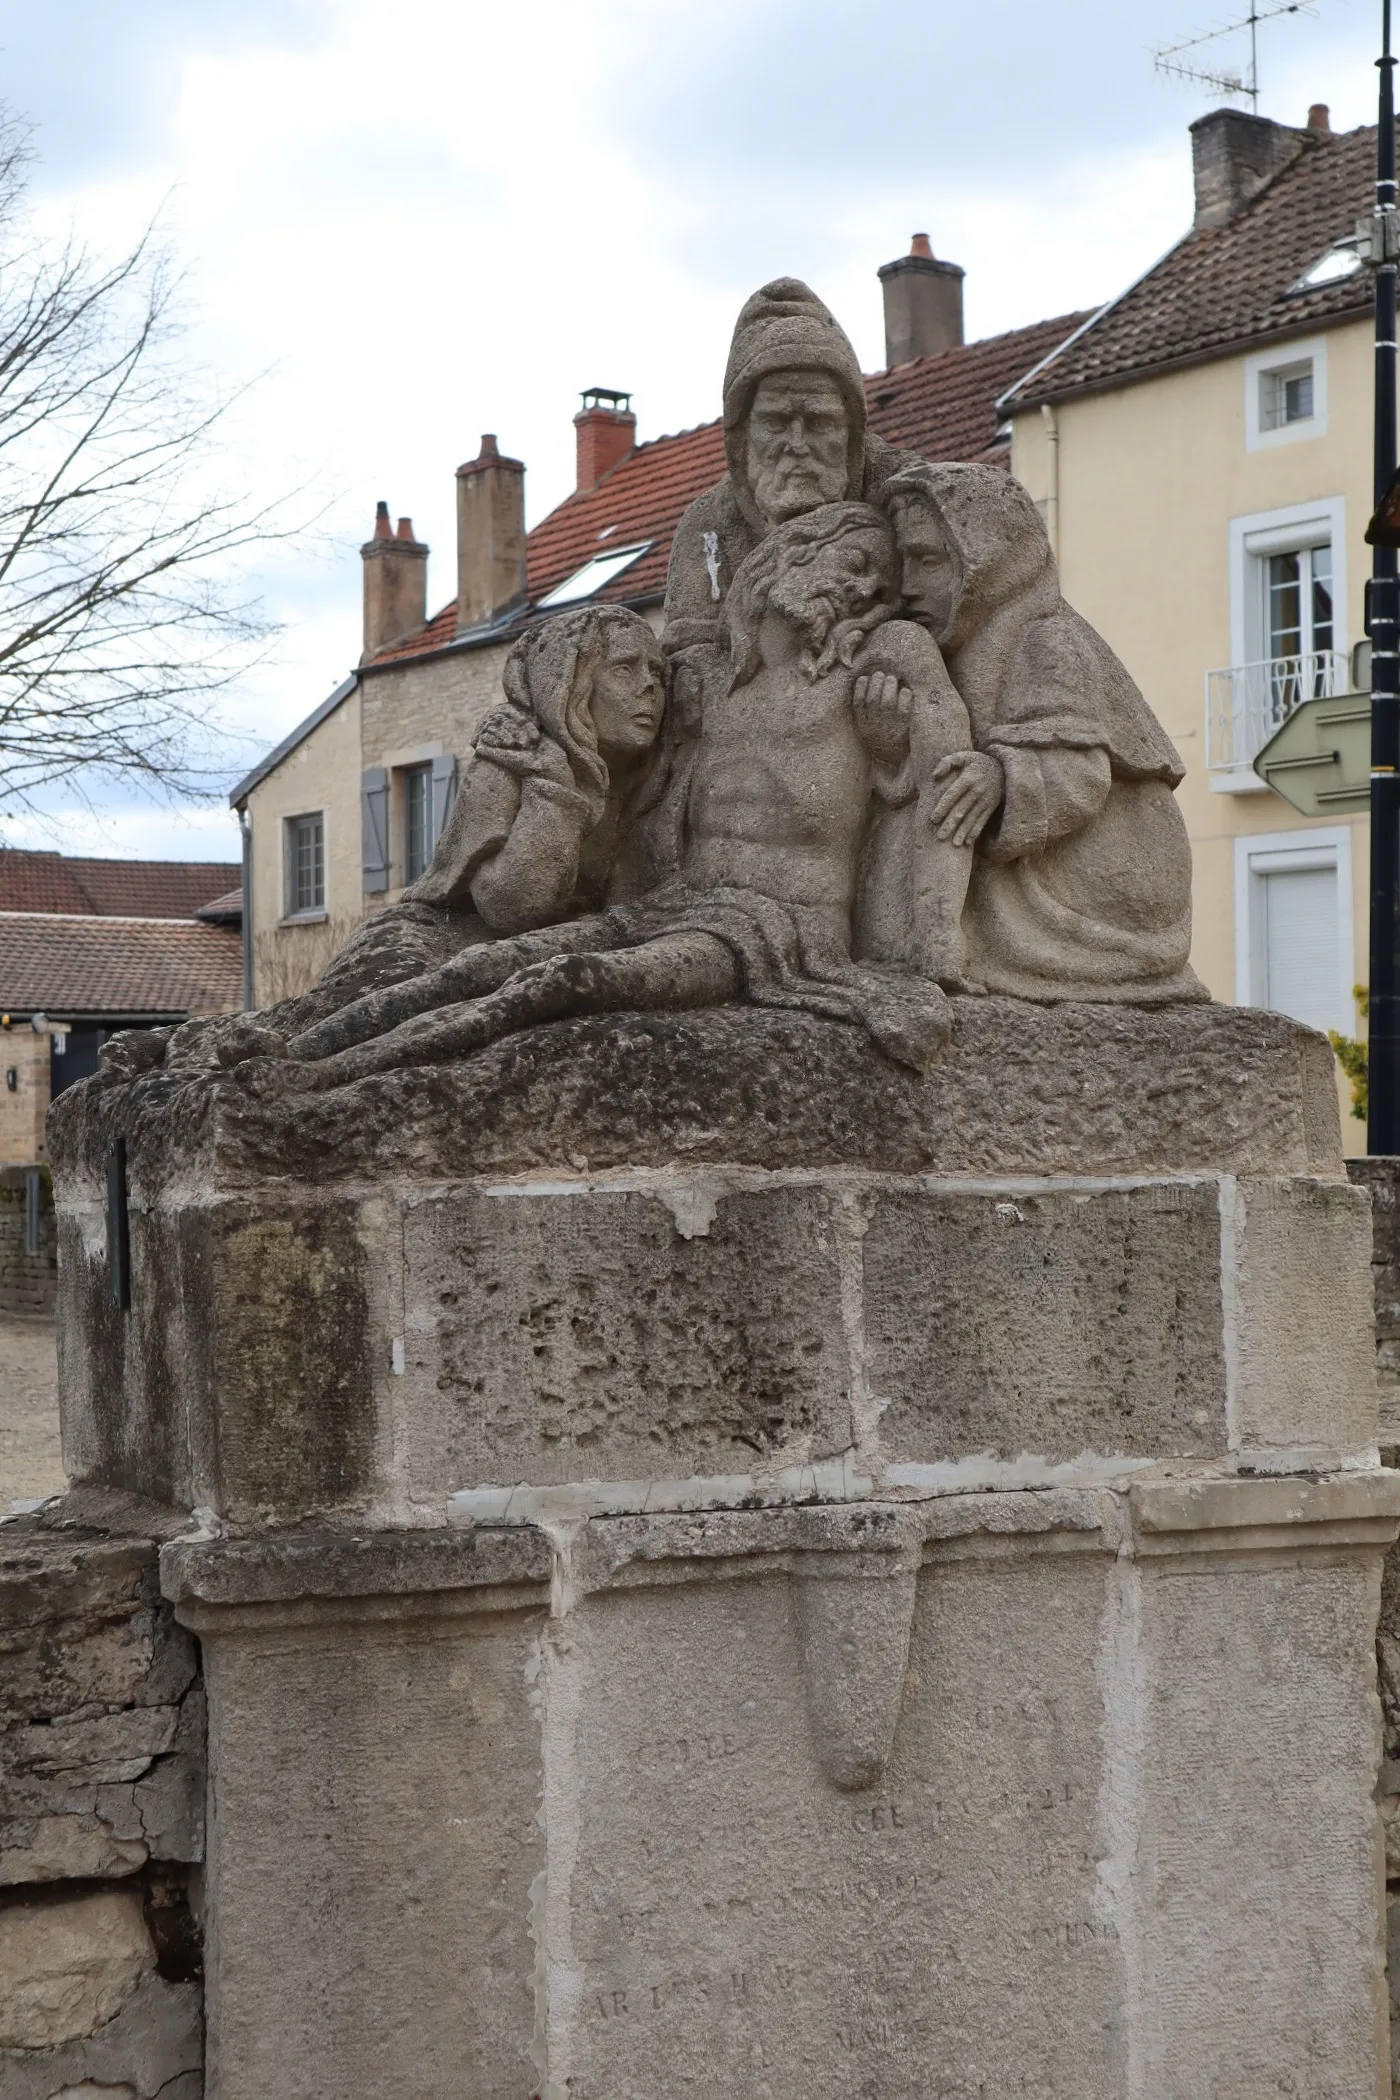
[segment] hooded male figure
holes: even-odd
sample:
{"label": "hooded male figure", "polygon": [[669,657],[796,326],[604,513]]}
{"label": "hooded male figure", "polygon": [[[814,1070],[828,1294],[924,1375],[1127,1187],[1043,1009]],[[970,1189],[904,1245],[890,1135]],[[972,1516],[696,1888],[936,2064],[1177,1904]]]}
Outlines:
{"label": "hooded male figure", "polygon": [[918,455],[901,453],[867,430],[865,390],[853,346],[823,302],[801,281],[783,277],[764,286],[745,303],[736,322],[724,379],[723,415],[728,474],[689,506],[675,533],[668,571],[663,648],[673,664],[672,691],[682,716],[692,711],[723,647],[721,608],[735,574],[759,541],[778,525],[822,505],[842,501],[880,502],[883,485],[901,466],[916,463]]}

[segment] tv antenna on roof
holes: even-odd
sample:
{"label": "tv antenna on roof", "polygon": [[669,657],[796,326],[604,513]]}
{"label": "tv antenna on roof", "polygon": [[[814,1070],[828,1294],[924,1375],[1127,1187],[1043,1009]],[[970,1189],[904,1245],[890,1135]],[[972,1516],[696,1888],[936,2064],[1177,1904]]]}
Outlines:
{"label": "tv antenna on roof", "polygon": [[[1218,94],[1248,96],[1253,114],[1258,114],[1259,85],[1258,80],[1257,30],[1260,23],[1282,15],[1316,14],[1316,8],[1306,0],[1276,0],[1276,4],[1260,6],[1252,0],[1247,17],[1154,52],[1154,69],[1165,77],[1206,86]],[[1183,62],[1181,55],[1240,32],[1249,31],[1249,73],[1243,74]]]}

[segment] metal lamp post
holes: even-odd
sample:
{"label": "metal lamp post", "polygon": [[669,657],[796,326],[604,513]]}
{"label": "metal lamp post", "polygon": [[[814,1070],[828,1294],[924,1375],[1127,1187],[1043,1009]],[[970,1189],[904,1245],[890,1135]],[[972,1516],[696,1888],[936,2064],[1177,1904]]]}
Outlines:
{"label": "metal lamp post", "polygon": [[1367,630],[1372,640],[1371,745],[1370,944],[1368,1151],[1372,1154],[1400,1155],[1400,634],[1396,536],[1383,522],[1397,471],[1396,386],[1396,179],[1391,0],[1383,0],[1375,218],[1373,238],[1375,337],[1374,490],[1377,513],[1367,536],[1373,543],[1373,568],[1367,594]]}

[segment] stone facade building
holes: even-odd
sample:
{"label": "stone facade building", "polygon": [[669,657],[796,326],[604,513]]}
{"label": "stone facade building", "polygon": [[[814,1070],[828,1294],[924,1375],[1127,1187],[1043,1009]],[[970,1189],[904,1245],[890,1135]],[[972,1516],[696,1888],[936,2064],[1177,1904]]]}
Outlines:
{"label": "stone facade building", "polygon": [[[244,824],[249,1004],[260,1006],[306,988],[364,915],[391,902],[431,857],[476,727],[498,698],[504,656],[526,626],[558,608],[588,600],[629,605],[658,625],[672,536],[688,504],[725,471],[720,420],[638,445],[630,397],[597,387],[584,393],[577,430],[577,484],[573,493],[528,534],[524,530],[524,467],[485,436],[478,456],[457,470],[456,594],[429,619],[426,549],[405,517],[394,528],[384,503],[363,551],[364,653],[354,672],[236,787],[231,798]],[[1008,436],[995,406],[999,395],[1086,317],[1072,313],[970,344],[963,341],[961,270],[932,256],[927,236],[916,235],[909,255],[882,267],[888,368],[866,378],[870,427],[890,442],[937,460],[1008,461]]]}

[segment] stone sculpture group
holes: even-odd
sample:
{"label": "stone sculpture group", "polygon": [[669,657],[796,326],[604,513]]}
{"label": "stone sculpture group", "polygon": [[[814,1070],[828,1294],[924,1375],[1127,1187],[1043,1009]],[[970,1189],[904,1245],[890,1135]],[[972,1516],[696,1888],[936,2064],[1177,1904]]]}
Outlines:
{"label": "stone sculpture group", "polygon": [[[123,1729],[46,1660],[47,1725],[14,1729],[36,1779],[0,1859],[142,1840],[199,1963],[158,1971],[135,1894],[93,1893],[92,1933],[124,1916],[131,1950],[106,2014],[0,2034],[0,2093],[130,2092],[135,2100],[459,2100],[791,2100],[1350,2100],[1385,2089],[1374,1641],[1382,1562],[1400,1519],[1373,1369],[1369,1204],[1344,1175],[1330,1047],[1284,1014],[1210,1004],[1188,968],[1190,872],[1172,749],[1110,648],[1064,602],[1040,516],[1004,469],[927,463],[871,437],[851,345],[806,287],[782,279],[744,307],[724,389],[729,471],[676,532],[662,632],[619,605],[525,621],[431,869],[359,930],[313,991],[261,1013],[118,1037],[49,1121],[61,1254],[64,1454],[75,1492],[30,1526],[9,1589],[26,1615],[40,1557],[89,1628],[97,1567],[165,1616]],[[75,1733],[108,1780],[115,1745],[177,1746],[184,1764],[119,1787],[58,1768]]]}
{"label": "stone sculpture group", "polygon": [[948,996],[993,991],[1033,1000],[1162,1004],[1205,997],[1189,966],[1191,856],[1173,793],[1181,762],[1110,648],[1063,600],[1045,528],[1027,493],[1000,467],[932,464],[868,433],[861,373],[848,338],[806,285],[782,278],[749,299],[736,326],[723,393],[728,476],[690,506],[675,536],[660,641],[640,615],[616,605],[584,606],[530,626],[504,667],[505,700],[482,724],[455,809],[428,873],[354,937],[315,992],[247,1022],[194,1023],[171,1040],[124,1041],[116,1059],[202,1066],[248,1063],[278,1086],[325,1089],[395,1068],[461,1057],[512,1031],[578,1014],[749,1004],[795,1008],[861,1025],[893,1059],[927,1070],[950,1030]]}

